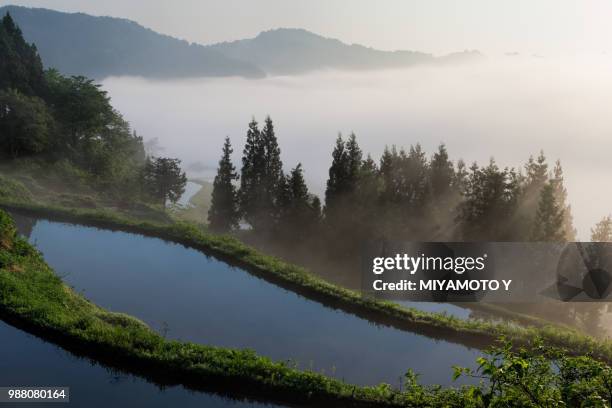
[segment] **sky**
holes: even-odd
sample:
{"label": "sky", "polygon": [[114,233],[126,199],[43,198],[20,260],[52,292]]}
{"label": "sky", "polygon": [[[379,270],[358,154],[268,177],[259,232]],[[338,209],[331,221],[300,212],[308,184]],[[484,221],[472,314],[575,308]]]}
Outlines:
{"label": "sky", "polygon": [[338,38],[348,43],[357,43],[385,50],[406,49],[442,54],[474,48],[490,55],[517,52],[530,55],[555,56],[572,56],[585,53],[592,54],[612,53],[612,23],[612,2],[608,0],[381,0],[227,0],[220,1],[193,0],[1,0],[0,4],[10,4],[128,18],[156,31],[191,41],[205,44],[253,37],[262,31],[282,27],[304,28],[328,37]]}

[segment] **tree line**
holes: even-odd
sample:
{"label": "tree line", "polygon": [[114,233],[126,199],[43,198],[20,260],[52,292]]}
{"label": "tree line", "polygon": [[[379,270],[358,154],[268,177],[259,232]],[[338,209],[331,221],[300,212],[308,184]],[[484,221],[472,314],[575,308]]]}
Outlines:
{"label": "tree line", "polygon": [[186,179],[177,159],[147,157],[141,137],[131,130],[129,123],[112,107],[109,96],[93,80],[80,76],[65,77],[53,69],[45,70],[35,45],[26,43],[19,28],[8,12],[0,22],[0,154],[4,160],[15,160],[23,158],[45,159],[47,163],[66,162],[83,174],[101,190],[125,201],[137,198],[161,203],[165,206],[167,201],[176,201],[184,191]]}
{"label": "tree line", "polygon": [[[332,150],[324,204],[307,189],[301,163],[285,174],[272,118],[267,117],[262,128],[254,119],[248,125],[240,172],[233,164],[231,141],[226,137],[213,189],[212,202],[208,217],[211,229],[224,232],[237,228],[242,220],[259,234],[281,240],[291,237],[294,242],[311,239],[344,244],[341,249],[352,249],[365,239],[406,239],[427,241],[572,241],[576,236],[560,161],[550,166],[543,152],[529,159],[520,169],[501,167],[492,158],[484,167],[475,163],[468,167],[462,160],[452,161],[444,143],[429,157],[418,144],[405,148],[387,147],[378,161],[363,153],[354,134],[346,138],[338,136]],[[612,221],[608,217],[607,231],[602,223],[597,229],[612,234]]]}

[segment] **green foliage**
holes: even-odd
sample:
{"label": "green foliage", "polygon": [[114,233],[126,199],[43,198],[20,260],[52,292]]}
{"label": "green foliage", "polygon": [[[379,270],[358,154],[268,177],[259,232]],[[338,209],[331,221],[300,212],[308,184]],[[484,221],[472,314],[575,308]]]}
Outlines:
{"label": "green foliage", "polygon": [[479,367],[475,370],[455,366],[455,378],[466,376],[484,379],[479,387],[470,387],[468,391],[473,406],[484,407],[604,407],[612,405],[612,367],[586,356],[568,356],[565,352],[546,346],[540,341],[536,341],[529,349],[525,348],[514,349],[511,342],[506,342],[500,347],[493,348],[486,356],[481,357],[477,360]]}
{"label": "green foliage", "polygon": [[591,241],[596,242],[612,242],[612,216],[609,215],[604,217],[596,224],[594,228],[591,229]]}
{"label": "green foliage", "polygon": [[533,229],[532,240],[537,241],[563,241],[566,235],[563,229],[564,209],[560,207],[555,197],[554,185],[548,182],[541,190],[540,196]]}
{"label": "green foliage", "polygon": [[14,158],[19,156],[36,154],[44,151],[50,146],[52,137],[54,133],[54,121],[43,100],[35,96],[27,96],[14,89],[0,90],[0,149],[6,154]]}
{"label": "green foliage", "polygon": [[235,168],[231,161],[231,155],[233,151],[231,146],[230,139],[226,137],[223,149],[222,157],[219,163],[217,174],[214,181],[210,208],[208,212],[208,220],[210,228],[215,231],[226,232],[234,228],[238,225],[239,218],[238,207],[238,198],[234,181],[239,179]]}
{"label": "green foliage", "polygon": [[[6,213],[0,210],[0,311],[49,335],[59,336],[76,345],[88,344],[87,348],[112,357],[129,359],[131,363],[155,368],[179,377],[192,384],[206,385],[212,379],[223,379],[258,389],[262,394],[273,395],[275,400],[309,402],[315,405],[328,405],[420,407],[586,407],[609,406],[612,387],[612,369],[606,364],[586,356],[571,356],[560,350],[544,346],[538,335],[531,336],[532,343],[522,342],[526,347],[517,348],[508,341],[479,358],[477,370],[455,367],[455,377],[468,376],[484,379],[479,385],[450,388],[419,385],[417,374],[408,368],[400,390],[384,384],[372,387],[360,387],[308,371],[300,371],[259,356],[248,350],[234,350],[166,340],[135,318],[103,310],[72,291],[45,264],[39,253],[17,236],[14,226]],[[299,269],[260,254],[230,238],[203,234],[193,227],[183,224],[162,227],[147,223],[138,224],[100,213],[86,212],[63,212],[64,216],[72,214],[77,218],[130,228],[151,234],[158,234],[222,253],[226,253],[279,277],[314,288],[320,293],[337,293],[354,302],[362,302],[378,312],[394,310],[399,314],[403,309],[396,305],[361,298],[352,292],[321,281]],[[571,342],[569,334],[559,334],[573,352],[584,352],[588,349]],[[479,329],[479,333],[501,334],[493,325]],[[546,343],[554,343],[551,332],[542,331]],[[447,317],[447,323],[455,322],[458,328],[469,323]],[[413,324],[429,315],[413,315]],[[590,348],[594,353],[603,350],[595,348],[596,343],[592,343]],[[608,348],[607,358],[612,358],[612,348]],[[53,210],[59,215],[63,210]]]}
{"label": "green foliage", "polygon": [[31,198],[31,194],[26,187],[22,184],[16,181],[4,176],[0,175],[0,198],[5,200],[16,201],[29,201]]}
{"label": "green foliage", "polygon": [[143,177],[145,186],[148,190],[152,197],[158,200],[165,209],[167,200],[175,204],[184,192],[187,181],[187,177],[180,167],[180,160],[176,159],[158,157],[160,158],[148,158],[145,164]]}
{"label": "green foliage", "polygon": [[240,212],[243,218],[256,230],[262,232],[270,232],[274,227],[278,219],[279,211],[279,197],[281,190],[282,163],[280,157],[280,151],[271,118],[267,116],[264,128],[260,131],[257,123],[254,119],[250,122],[243,154],[240,182]]}
{"label": "green foliage", "polygon": [[8,12],[0,22],[0,90],[12,88],[28,96],[41,95],[45,92],[46,85],[44,80],[42,63],[35,46],[26,43],[19,28],[15,23]]}
{"label": "green foliage", "polygon": [[13,159],[26,156],[44,157],[51,164],[58,160],[68,160],[91,175],[91,181],[99,188],[121,198],[132,198],[142,190],[138,184],[145,156],[142,139],[132,132],[127,122],[112,107],[107,93],[91,80],[81,76],[65,77],[54,70],[44,72],[35,47],[25,43],[21,32],[8,13],[0,24],[0,151]]}
{"label": "green foliage", "polygon": [[280,211],[278,228],[281,236],[288,238],[292,238],[291,242],[300,242],[307,237],[311,237],[319,225],[321,215],[320,201],[310,194],[306,185],[301,164],[298,164],[295,168],[291,170],[288,176],[282,176],[280,185],[279,206]]}

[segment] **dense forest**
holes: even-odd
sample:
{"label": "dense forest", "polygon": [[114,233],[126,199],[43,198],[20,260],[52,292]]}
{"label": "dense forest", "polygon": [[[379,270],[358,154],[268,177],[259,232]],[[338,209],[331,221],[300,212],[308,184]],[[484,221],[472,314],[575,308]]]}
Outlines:
{"label": "dense forest", "polygon": [[145,153],[142,138],[132,131],[127,121],[112,107],[109,96],[92,80],[81,76],[67,77],[52,69],[45,70],[35,45],[26,43],[20,29],[8,13],[0,22],[0,117],[0,153],[4,161],[11,160],[15,166],[30,161],[43,162],[46,167],[63,168],[80,175],[99,190],[123,202],[140,200],[161,203],[164,207],[167,201],[175,202],[184,191],[186,179],[177,159],[148,157]]}
{"label": "dense forest", "polygon": [[308,192],[300,163],[285,175],[273,121],[268,116],[261,130],[255,119],[249,124],[240,175],[232,164],[230,140],[226,139],[214,187],[212,205],[209,216],[210,225],[218,230],[227,231],[237,226],[239,220],[245,220],[256,232],[285,241],[289,236],[296,241],[312,238],[318,241],[323,237],[336,243],[344,242],[347,250],[367,239],[386,239],[432,241],[570,241],[575,239],[575,231],[563,181],[563,171],[559,160],[551,167],[542,152],[536,157],[530,157],[522,169],[500,168],[493,159],[483,167],[475,163],[468,167],[462,160],[452,162],[444,144],[429,158],[418,143],[406,149],[394,147],[386,148],[378,161],[363,153],[354,134],[345,139],[339,135],[334,145],[323,207],[317,197]]}

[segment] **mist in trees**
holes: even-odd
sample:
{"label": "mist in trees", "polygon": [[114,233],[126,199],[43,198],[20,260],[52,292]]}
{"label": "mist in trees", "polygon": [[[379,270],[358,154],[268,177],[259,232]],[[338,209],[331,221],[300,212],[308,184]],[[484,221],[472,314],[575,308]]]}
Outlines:
{"label": "mist in trees", "polygon": [[394,146],[386,147],[378,162],[360,149],[356,135],[338,136],[332,149],[324,205],[308,191],[300,163],[285,174],[272,118],[268,117],[262,130],[254,118],[248,125],[239,182],[231,162],[231,148],[227,139],[216,179],[210,216],[211,226],[226,231],[236,227],[238,218],[248,223],[258,236],[267,237],[286,245],[297,242],[327,247],[337,255],[355,253],[363,242],[374,239],[437,241],[565,241],[575,239],[575,234],[560,161],[551,170],[543,151],[536,158],[530,157],[522,169],[502,168],[492,158],[485,167],[474,163],[468,168],[462,160],[452,161],[444,143],[429,157],[417,143],[406,149]]}
{"label": "mist in trees", "polygon": [[146,158],[143,140],[131,129],[129,124],[111,105],[109,96],[93,80],[80,76],[65,77],[53,69],[45,70],[35,45],[26,43],[21,31],[7,12],[0,22],[0,157],[16,161],[23,159],[34,159],[43,166],[67,168],[83,177],[87,183],[121,203],[128,203],[137,199],[147,201],[152,199],[165,206],[167,201],[175,202],[184,190],[185,175],[180,169],[178,160],[169,158]]}
{"label": "mist in trees", "polygon": [[211,206],[208,213],[208,219],[210,230],[221,232],[226,232],[238,226],[239,219],[237,190],[234,183],[238,178],[235,167],[232,163],[231,158],[232,150],[230,139],[226,137],[222,152],[222,156],[219,162],[218,171],[213,184],[213,189],[211,201]]}

